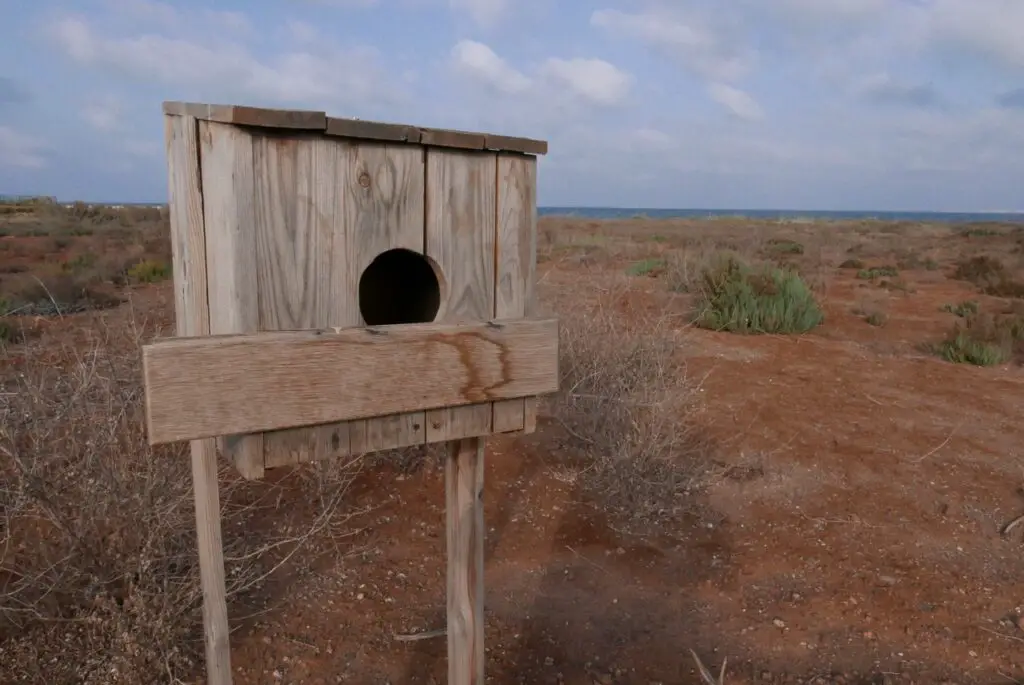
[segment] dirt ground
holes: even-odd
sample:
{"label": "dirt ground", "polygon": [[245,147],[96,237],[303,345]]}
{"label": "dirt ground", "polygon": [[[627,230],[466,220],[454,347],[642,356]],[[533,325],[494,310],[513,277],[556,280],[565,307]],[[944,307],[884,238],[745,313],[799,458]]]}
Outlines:
{"label": "dirt ground", "polygon": [[[951,276],[958,258],[989,253],[1020,267],[1023,227],[782,223],[736,220],[603,222],[547,217],[540,222],[538,282],[545,309],[560,315],[598,300],[624,326],[656,328],[671,339],[701,408],[684,418],[707,441],[707,464],[675,515],[640,526],[587,486],[586,463],[563,454],[564,435],[553,400],[542,405],[537,434],[489,440],[485,486],[487,683],[681,685],[701,682],[691,650],[714,672],[727,657],[725,683],[1024,683],[1024,525],[1004,528],[1024,513],[1024,372],[1017,362],[986,368],[945,362],[922,347],[944,338],[956,319],[942,307],[971,299],[991,309],[1013,306]],[[444,628],[444,485],[441,464],[433,453],[417,458],[379,461],[359,472],[349,488],[343,542],[310,540],[293,563],[232,604],[235,683],[441,684],[446,680],[445,638],[429,632]],[[771,253],[783,239],[801,244],[802,253],[782,255],[814,286],[825,313],[824,325],[801,336],[741,335],[701,330],[691,326],[692,295],[674,291],[663,264],[724,247],[750,253]],[[308,495],[288,473],[272,472],[282,514],[300,521]],[[169,285],[136,286],[131,308],[169,321]],[[858,278],[858,268],[839,268],[849,258],[870,266],[902,264],[891,281]],[[11,235],[0,241],[31,255],[31,241],[53,239]],[[34,318],[35,327],[72,327],[78,319]],[[16,344],[3,357],[10,370],[19,364]]]}

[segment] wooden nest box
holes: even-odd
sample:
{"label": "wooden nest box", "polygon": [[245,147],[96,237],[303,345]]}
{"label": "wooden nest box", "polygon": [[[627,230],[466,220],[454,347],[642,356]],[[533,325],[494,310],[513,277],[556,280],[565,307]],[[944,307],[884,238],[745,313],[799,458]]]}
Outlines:
{"label": "wooden nest box", "polygon": [[[219,447],[246,477],[260,478],[266,469],[330,457],[535,428],[535,395],[555,389],[557,334],[553,321],[533,321],[536,242],[536,155],[547,151],[543,141],[328,117],[323,113],[169,102],[164,105],[169,161],[169,184],[178,336],[195,336],[320,330],[320,334],[225,340],[221,346],[180,340],[146,350],[150,438],[157,441],[219,436]],[[418,323],[388,336],[345,329]],[[466,341],[464,349],[447,341]]]}
{"label": "wooden nest box", "polygon": [[447,478],[449,683],[483,683],[482,613],[483,526],[481,500],[484,437],[496,433],[532,432],[536,421],[536,397],[558,388],[558,333],[556,320],[535,318],[536,156],[548,150],[543,141],[329,117],[323,112],[165,102],[177,337],[143,347],[149,441],[153,444],[191,440],[204,596],[208,674],[211,685],[231,682],[217,488],[217,455],[226,456],[246,478],[261,478],[267,469],[327,458],[448,441]]}

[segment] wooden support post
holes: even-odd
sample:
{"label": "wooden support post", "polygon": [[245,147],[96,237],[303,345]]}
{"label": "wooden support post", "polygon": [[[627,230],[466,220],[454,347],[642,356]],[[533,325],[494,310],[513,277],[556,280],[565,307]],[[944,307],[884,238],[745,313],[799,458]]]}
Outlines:
{"label": "wooden support post", "polygon": [[207,685],[231,685],[232,681],[224,567],[219,499],[217,454],[215,439],[191,441],[194,494],[201,584],[203,596],[204,639],[207,668]]}
{"label": "wooden support post", "polygon": [[482,438],[469,438],[448,442],[446,465],[447,597],[448,685],[483,685],[485,660],[483,610],[484,604],[483,560],[484,556],[484,527],[482,498],[484,455],[484,442]]}
{"label": "wooden support post", "polygon": [[[178,336],[209,336],[210,319],[207,295],[207,277],[206,246],[199,162],[199,136],[197,120],[190,116],[166,116],[165,135],[169,166],[169,204],[174,273],[176,327]],[[191,440],[191,453],[198,550],[203,601],[204,638],[207,667],[207,685],[231,685],[230,653],[219,499],[216,441]]]}

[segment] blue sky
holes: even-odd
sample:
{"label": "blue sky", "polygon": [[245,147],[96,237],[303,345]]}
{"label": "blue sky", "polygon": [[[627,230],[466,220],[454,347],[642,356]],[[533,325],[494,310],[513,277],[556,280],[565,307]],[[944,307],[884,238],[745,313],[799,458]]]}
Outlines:
{"label": "blue sky", "polygon": [[166,188],[161,101],[174,100],[319,109],[335,115],[544,138],[551,146],[539,169],[540,204],[644,207],[967,210],[1024,210],[1024,0],[471,0],[223,0],[219,2],[136,0],[7,0],[0,32],[0,193],[46,193],[66,199],[164,201]]}

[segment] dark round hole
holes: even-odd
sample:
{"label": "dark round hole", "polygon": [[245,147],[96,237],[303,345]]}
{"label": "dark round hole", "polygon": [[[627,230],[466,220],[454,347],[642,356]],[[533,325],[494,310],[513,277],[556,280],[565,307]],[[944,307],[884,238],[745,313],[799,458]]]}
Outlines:
{"label": "dark round hole", "polygon": [[364,270],[359,282],[359,308],[365,323],[369,326],[414,323],[425,323],[434,321],[440,307],[441,287],[437,272],[432,262],[425,256],[407,249],[393,249],[382,253]]}

